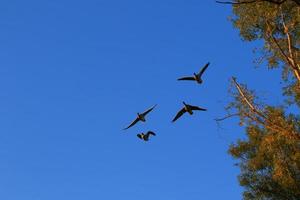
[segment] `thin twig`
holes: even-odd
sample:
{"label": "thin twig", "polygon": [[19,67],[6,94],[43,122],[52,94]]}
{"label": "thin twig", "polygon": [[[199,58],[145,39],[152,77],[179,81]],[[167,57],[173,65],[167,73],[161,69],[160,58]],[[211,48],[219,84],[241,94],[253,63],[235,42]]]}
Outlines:
{"label": "thin twig", "polygon": [[238,4],[244,4],[253,3],[257,2],[257,0],[253,0],[253,1],[238,2],[224,1],[226,2],[222,1],[216,1],[216,3],[225,4],[229,4],[233,5]]}
{"label": "thin twig", "polygon": [[220,118],[215,118],[215,122],[216,120],[217,122],[225,120],[232,117],[239,116],[239,113],[235,113],[233,114],[229,114],[224,117]]}
{"label": "thin twig", "polygon": [[[280,5],[284,3],[285,2],[287,1],[285,0],[280,1],[270,0],[254,0],[250,1],[243,1],[239,2],[227,1],[216,1],[216,3],[224,4],[237,5],[244,4],[248,4],[262,2],[268,2],[273,4]],[[299,6],[300,6],[300,0],[291,0],[294,2]]]}
{"label": "thin twig", "polygon": [[225,1],[216,1],[216,3],[225,4],[237,5],[242,4],[248,4],[262,2],[267,2],[275,4],[280,5],[286,1],[286,0],[279,1],[271,0],[254,0],[250,1],[243,1],[239,2]]}

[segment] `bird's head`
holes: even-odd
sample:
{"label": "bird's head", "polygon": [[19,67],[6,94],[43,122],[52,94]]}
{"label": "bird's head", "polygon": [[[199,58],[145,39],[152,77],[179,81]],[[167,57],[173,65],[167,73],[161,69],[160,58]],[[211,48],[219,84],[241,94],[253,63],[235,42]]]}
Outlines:
{"label": "bird's head", "polygon": [[183,101],[182,103],[186,106],[187,104]]}

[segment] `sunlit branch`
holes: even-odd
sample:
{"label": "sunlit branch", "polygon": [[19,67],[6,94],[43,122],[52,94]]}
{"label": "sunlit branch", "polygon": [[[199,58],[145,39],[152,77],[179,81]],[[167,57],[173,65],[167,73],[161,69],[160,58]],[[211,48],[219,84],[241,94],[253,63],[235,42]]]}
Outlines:
{"label": "sunlit branch", "polygon": [[242,89],[238,83],[237,82],[235,77],[232,77],[232,79],[239,93],[242,97],[243,99],[253,112],[258,113],[260,115],[262,115],[260,111],[258,111],[258,110],[248,99],[244,93]]}
{"label": "sunlit branch", "polygon": [[[272,33],[270,33],[270,37],[273,42],[279,50],[280,54],[284,57],[286,61],[290,66],[296,77],[299,82],[300,80],[300,70],[297,64],[297,67],[293,59],[294,58],[289,57],[285,52],[277,40]],[[292,53],[292,47],[290,41],[290,39],[288,39],[288,44],[290,51],[291,55]],[[284,23],[284,28],[287,33],[288,38],[290,37],[288,33],[288,30]],[[268,27],[271,27],[270,23],[267,20],[266,22]]]}
{"label": "sunlit branch", "polygon": [[275,132],[279,132],[283,133],[288,137],[294,137],[294,136],[298,139],[300,139],[300,134],[296,133],[298,132],[288,130],[284,127],[281,127],[279,126],[271,120],[268,119],[270,118],[252,104],[248,99],[246,95],[244,94],[243,90],[238,83],[237,84],[236,78],[232,77],[232,79],[239,93],[243,100],[248,106],[252,112],[254,114],[243,112],[239,114],[242,115],[243,115],[256,122]]}
{"label": "sunlit branch", "polygon": [[294,63],[291,60],[288,55],[287,56],[277,40],[272,34],[271,37],[273,41],[276,45],[282,55],[286,60],[291,67],[294,72],[295,75],[298,80],[299,82],[300,80],[300,73],[298,67],[295,67]]}
{"label": "sunlit branch", "polygon": [[288,46],[289,54],[289,56],[290,54],[289,59],[294,68],[298,68],[296,69],[299,70],[298,64],[296,64],[292,50],[292,45],[291,38],[290,36],[288,27],[286,25],[283,14],[282,15],[282,10],[281,13],[282,23],[283,25],[285,34],[286,34]]}

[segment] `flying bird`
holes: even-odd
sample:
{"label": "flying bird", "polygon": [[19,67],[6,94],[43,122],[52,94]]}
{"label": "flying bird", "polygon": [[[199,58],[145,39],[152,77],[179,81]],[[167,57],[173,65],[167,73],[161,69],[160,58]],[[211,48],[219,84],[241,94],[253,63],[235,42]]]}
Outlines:
{"label": "flying bird", "polygon": [[194,73],[192,74],[195,76],[187,77],[183,77],[178,79],[179,81],[184,80],[196,81],[199,85],[200,84],[203,82],[202,78],[201,78],[203,74],[209,65],[210,63],[208,62],[200,71],[198,74]]}
{"label": "flying bird", "polygon": [[137,117],[129,126],[122,130],[127,130],[129,128],[133,126],[139,121],[145,122],[146,120],[145,118],[147,114],[151,112],[156,106],[155,104],[154,106],[143,113],[139,114],[141,113],[137,113]]}
{"label": "flying bird", "polygon": [[189,105],[184,102],[183,101],[184,106],[177,114],[173,120],[171,121],[174,122],[179,118],[185,113],[187,112],[191,115],[193,114],[193,110],[205,111],[208,109],[201,108],[197,106],[195,106]]}
{"label": "flying bird", "polygon": [[138,136],[141,140],[148,141],[149,140],[149,136],[151,135],[156,136],[156,134],[154,132],[150,131],[149,131],[145,134],[143,133],[137,134],[137,138]]}

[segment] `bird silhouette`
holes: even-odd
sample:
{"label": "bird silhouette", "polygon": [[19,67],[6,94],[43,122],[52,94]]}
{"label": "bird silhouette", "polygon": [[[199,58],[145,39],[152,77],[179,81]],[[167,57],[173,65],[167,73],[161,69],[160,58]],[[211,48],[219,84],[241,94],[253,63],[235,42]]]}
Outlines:
{"label": "bird silhouette", "polygon": [[145,118],[147,114],[151,112],[156,106],[155,104],[153,107],[144,112],[140,114],[141,113],[137,113],[137,118],[127,127],[122,130],[126,130],[133,126],[138,122],[140,121],[145,122],[146,120]]}
{"label": "bird silhouette", "polygon": [[148,141],[150,136],[151,135],[156,136],[156,134],[154,132],[150,131],[149,131],[145,134],[143,133],[137,134],[137,137],[141,139],[141,140]]}
{"label": "bird silhouette", "polygon": [[183,77],[178,79],[179,81],[186,80],[195,81],[199,84],[201,84],[203,82],[202,77],[203,74],[209,65],[210,63],[208,62],[200,71],[198,74],[194,73],[192,74],[195,76],[187,77]]}
{"label": "bird silhouette", "polygon": [[185,113],[187,112],[191,115],[193,114],[193,110],[205,111],[208,109],[201,108],[197,106],[195,106],[189,105],[184,102],[183,101],[184,106],[176,115],[172,121],[173,122],[174,122],[179,118]]}

